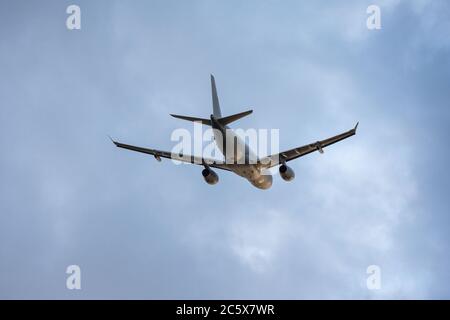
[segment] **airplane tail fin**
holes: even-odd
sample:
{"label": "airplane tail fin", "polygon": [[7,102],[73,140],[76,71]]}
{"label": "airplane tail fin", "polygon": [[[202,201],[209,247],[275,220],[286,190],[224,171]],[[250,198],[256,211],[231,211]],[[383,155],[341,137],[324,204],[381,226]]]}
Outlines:
{"label": "airplane tail fin", "polygon": [[213,110],[213,114],[215,118],[220,118],[222,117],[221,112],[219,101],[217,93],[217,87],[216,89],[215,79],[213,75],[211,73],[211,80],[212,96]]}
{"label": "airplane tail fin", "polygon": [[[252,113],[254,110],[250,110],[236,114],[225,117],[222,117],[221,111],[218,98],[214,75],[211,74],[212,99],[213,105],[213,116],[220,124],[225,125],[229,124],[235,121]],[[184,120],[195,122],[200,122],[204,125],[208,125],[211,126],[211,120],[202,118],[194,117],[179,115],[171,114],[171,116]]]}

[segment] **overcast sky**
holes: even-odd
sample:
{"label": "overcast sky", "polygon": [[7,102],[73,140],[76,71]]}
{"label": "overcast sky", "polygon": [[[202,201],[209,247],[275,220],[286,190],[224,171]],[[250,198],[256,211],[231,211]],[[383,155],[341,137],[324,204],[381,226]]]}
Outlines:
{"label": "overcast sky", "polygon": [[[449,298],[449,164],[450,3],[444,0],[326,1],[63,1],[0,1],[0,260],[0,298],[210,298],[273,298],[280,299],[323,298]],[[276,175],[271,190],[258,190],[243,179],[228,172],[218,172],[221,181],[213,187],[203,182],[200,166],[175,166],[169,161],[157,162],[151,157],[114,148],[107,135],[125,142],[170,151],[175,143],[170,141],[171,132],[178,128],[192,129],[192,124],[169,117],[169,113],[208,117],[211,112],[209,73],[215,74],[224,116],[253,108],[254,114],[233,124],[238,128],[280,128],[280,149],[294,148],[348,130],[360,121],[358,135],[325,149],[325,154],[314,153],[290,163],[297,177],[289,184]],[[372,3],[381,6],[382,30],[369,31],[366,26],[366,7]],[[66,267],[73,264],[81,266],[82,290],[66,289]],[[75,3],[81,7],[81,30],[66,29],[66,6]],[[381,290],[366,289],[366,269],[370,264],[381,267]]]}

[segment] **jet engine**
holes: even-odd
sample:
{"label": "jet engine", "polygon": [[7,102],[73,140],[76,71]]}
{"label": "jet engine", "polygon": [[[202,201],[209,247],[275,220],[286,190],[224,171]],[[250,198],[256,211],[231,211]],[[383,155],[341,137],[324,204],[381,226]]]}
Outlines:
{"label": "jet engine", "polygon": [[279,171],[282,178],[286,181],[290,181],[294,179],[295,178],[295,174],[293,170],[289,167],[286,165],[284,164],[279,167]]}
{"label": "jet engine", "polygon": [[217,174],[212,170],[208,168],[207,170],[206,168],[202,170],[202,174],[204,178],[204,179],[208,184],[212,185],[216,184],[219,180],[219,178]]}

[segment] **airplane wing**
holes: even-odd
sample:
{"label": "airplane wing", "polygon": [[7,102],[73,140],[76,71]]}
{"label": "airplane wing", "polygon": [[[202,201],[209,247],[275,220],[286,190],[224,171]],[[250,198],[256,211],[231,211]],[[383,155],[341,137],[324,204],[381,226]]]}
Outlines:
{"label": "airplane wing", "polygon": [[142,153],[149,154],[154,156],[156,160],[161,161],[161,158],[166,158],[198,165],[206,165],[215,168],[224,170],[231,171],[229,167],[223,162],[213,159],[198,157],[190,155],[186,155],[151,149],[130,145],[117,142],[111,139],[114,144],[118,147]]}
{"label": "airplane wing", "polygon": [[323,153],[323,148],[324,148],[342,140],[343,140],[356,134],[356,130],[359,123],[357,123],[355,127],[348,131],[321,141],[318,141],[307,145],[292,149],[276,154],[263,158],[259,161],[264,165],[262,166],[269,168],[281,164],[281,163],[290,161],[316,151]]}

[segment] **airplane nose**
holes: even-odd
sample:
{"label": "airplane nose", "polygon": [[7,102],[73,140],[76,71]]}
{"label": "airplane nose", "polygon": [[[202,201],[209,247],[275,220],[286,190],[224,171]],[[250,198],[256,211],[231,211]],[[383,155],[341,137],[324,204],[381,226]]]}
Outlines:
{"label": "airplane nose", "polygon": [[269,189],[272,185],[273,181],[273,179],[272,175],[268,175],[267,177],[266,175],[266,182],[265,186],[266,185],[265,189]]}
{"label": "airplane nose", "polygon": [[257,187],[257,188],[265,190],[270,188],[271,187],[273,182],[273,178],[272,175],[266,175],[262,176],[264,177],[263,179],[253,184]]}

